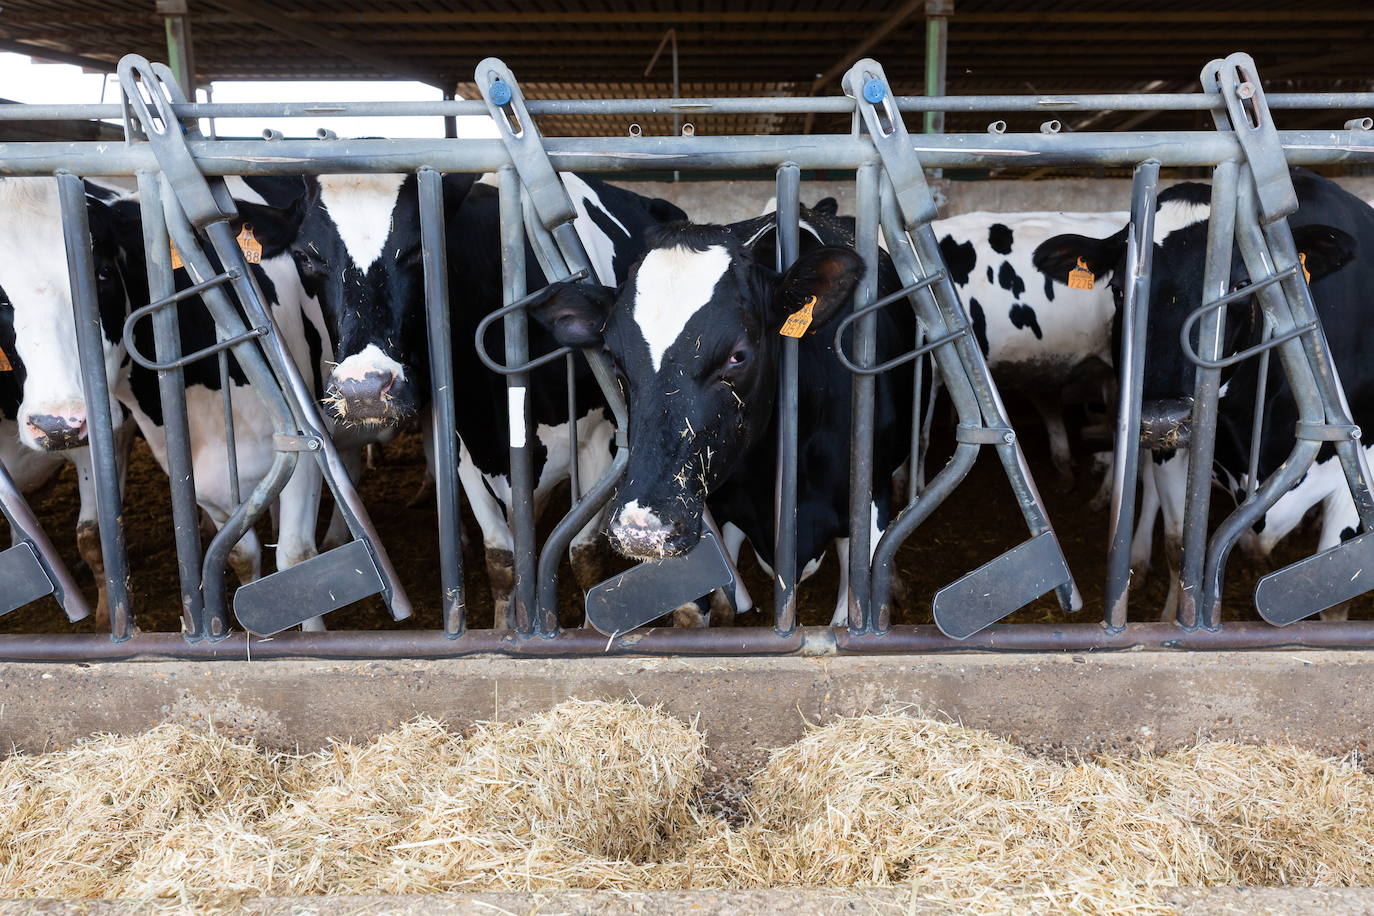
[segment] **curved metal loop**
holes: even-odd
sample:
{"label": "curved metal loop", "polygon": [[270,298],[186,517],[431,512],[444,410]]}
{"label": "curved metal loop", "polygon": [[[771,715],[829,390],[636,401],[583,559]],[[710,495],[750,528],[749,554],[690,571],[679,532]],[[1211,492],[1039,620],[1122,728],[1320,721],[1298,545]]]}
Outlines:
{"label": "curved metal loop", "polygon": [[842,320],[834,333],[834,350],[837,358],[846,369],[853,374],[866,376],[877,375],[912,361],[937,348],[954,341],[968,332],[968,327],[959,329],[904,354],[872,367],[866,367],[856,364],[845,352],[842,341],[843,334],[858,320],[878,310],[908,297],[913,293],[929,287],[943,280],[947,274],[940,270],[917,282],[879,299],[869,305],[854,311]]}
{"label": "curved metal loop", "polygon": [[179,291],[173,295],[133,310],[123,324],[122,337],[126,350],[134,362],[147,369],[162,372],[184,367],[200,359],[231,348],[239,343],[266,335],[266,327],[254,327],[245,332],[217,342],[213,345],[164,363],[149,358],[138,349],[135,343],[134,328],[137,322],[163,309],[171,307],[180,301],[191,298],[208,289],[238,278],[239,272],[235,267],[212,278]]}
{"label": "curved metal loop", "polygon": [[[149,61],[141,55],[127,54],[120,60],[117,69],[122,88],[143,127],[152,134],[161,135],[167,131],[169,125],[176,122],[176,116],[171,107],[171,101],[163,91],[164,82]],[[148,104],[151,100],[157,112],[149,110]]]}
{"label": "curved metal loop", "polygon": [[[496,373],[505,376],[527,372],[552,362],[574,351],[572,347],[562,346],[548,353],[513,367],[495,361],[487,351],[485,340],[486,333],[495,322],[512,312],[524,308],[542,293],[543,287],[502,308],[491,312],[480,321],[475,332],[475,347],[479,359],[487,368]],[[560,282],[584,280],[588,275],[588,271],[583,269],[575,272]]]}
{"label": "curved metal loop", "polygon": [[1306,323],[1233,355],[1215,361],[1206,359],[1199,355],[1191,342],[1191,332],[1203,316],[1234,302],[1247,298],[1259,291],[1298,274],[1303,268],[1299,263],[1201,306],[1189,314],[1180,331],[1180,344],[1185,358],[1201,368],[1210,369],[1227,368],[1302,335],[1318,327],[1316,322]]}

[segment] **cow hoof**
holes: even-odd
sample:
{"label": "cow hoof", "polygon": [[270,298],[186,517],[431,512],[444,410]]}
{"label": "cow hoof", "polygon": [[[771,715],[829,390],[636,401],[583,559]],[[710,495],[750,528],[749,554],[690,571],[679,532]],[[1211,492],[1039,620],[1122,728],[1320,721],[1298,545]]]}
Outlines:
{"label": "cow hoof", "polygon": [[735,622],[735,611],[723,590],[716,589],[710,596],[710,612],[709,623],[711,627],[733,626]]}
{"label": "cow hoof", "polygon": [[673,625],[679,628],[707,628],[710,620],[708,613],[703,611],[695,602],[690,602],[675,609],[672,613]]}
{"label": "cow hoof", "polygon": [[512,616],[511,597],[514,585],[514,559],[513,552],[505,548],[487,547],[486,552],[486,567],[495,610],[494,626],[499,629],[515,629],[516,623]]}

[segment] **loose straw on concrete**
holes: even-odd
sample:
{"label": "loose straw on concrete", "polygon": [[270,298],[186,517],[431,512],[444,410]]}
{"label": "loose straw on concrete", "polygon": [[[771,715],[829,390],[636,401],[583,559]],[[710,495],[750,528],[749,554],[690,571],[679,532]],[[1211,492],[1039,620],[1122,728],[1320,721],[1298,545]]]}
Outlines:
{"label": "loose straw on concrete", "polygon": [[517,723],[486,723],[460,737],[433,720],[417,719],[362,746],[345,744],[299,757],[268,753],[253,744],[167,725],[133,738],[100,737],[53,753],[0,760],[0,897],[234,898],[249,895],[416,893],[456,890],[587,888],[624,889],[909,886],[914,894],[975,912],[1162,913],[1160,887],[1246,884],[1367,885],[1374,883],[1374,784],[1357,769],[1294,749],[1212,743],[1164,755],[1066,765],[1032,756],[985,732],[897,713],[839,720],[776,752],[753,778],[742,825],[735,829],[703,809],[706,736],[661,711],[623,703],[570,702]]}

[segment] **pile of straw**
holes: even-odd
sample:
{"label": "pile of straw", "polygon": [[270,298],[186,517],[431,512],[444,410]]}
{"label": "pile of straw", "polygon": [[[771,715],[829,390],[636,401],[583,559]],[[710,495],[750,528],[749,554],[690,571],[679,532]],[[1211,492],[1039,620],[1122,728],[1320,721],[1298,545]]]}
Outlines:
{"label": "pile of straw", "polygon": [[63,751],[0,760],[0,897],[192,897],[584,888],[625,889],[910,886],[913,893],[977,912],[1167,913],[1157,889],[1175,885],[1368,885],[1374,882],[1374,781],[1357,769],[1292,748],[1212,743],[1159,756],[1063,764],[1035,757],[985,732],[897,713],[839,720],[776,752],[753,778],[742,825],[736,828],[703,810],[706,741],[700,731],[655,709],[620,703],[570,702],[517,723],[484,723],[464,737],[422,718],[362,745],[340,744],[304,757],[269,753],[250,743],[165,725],[136,738],[96,738]]}

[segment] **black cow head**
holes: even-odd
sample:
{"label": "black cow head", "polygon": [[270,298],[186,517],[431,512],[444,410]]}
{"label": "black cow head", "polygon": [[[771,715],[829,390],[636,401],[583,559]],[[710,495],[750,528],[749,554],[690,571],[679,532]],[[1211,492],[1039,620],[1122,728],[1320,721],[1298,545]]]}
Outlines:
{"label": "black cow head", "polygon": [[616,365],[629,406],[629,464],[608,511],[608,533],[613,546],[630,558],[647,559],[679,555],[698,543],[705,496],[730,475],[771,423],[778,370],[779,330],[788,317],[812,301],[812,331],[822,330],[851,298],[864,266],[856,253],[847,247],[813,247],[782,275],[774,271],[772,257],[754,253],[743,242],[759,237],[756,220],[733,226],[670,224],[648,232],[646,252],[619,289],[563,282],[545,288],[531,311],[564,345],[605,348]]}
{"label": "black cow head", "polygon": [[[1202,304],[1211,187],[1187,182],[1167,189],[1158,196],[1146,345],[1146,367],[1141,396],[1146,403],[1192,398],[1195,367],[1183,354],[1179,339],[1186,318]],[[1035,266],[1052,279],[1064,283],[1080,261],[1097,277],[1110,272],[1112,289],[1119,308],[1126,285],[1127,227],[1119,231],[1105,240],[1070,234],[1052,237],[1039,245],[1032,256]],[[1354,255],[1354,238],[1340,229],[1323,225],[1294,226],[1293,237],[1314,283],[1344,266]],[[1226,354],[1258,342],[1263,323],[1252,297],[1228,306]],[[1250,282],[1238,250],[1233,253],[1230,289],[1238,290]],[[1115,335],[1119,354],[1120,327]]]}
{"label": "black cow head", "polygon": [[[284,208],[239,202],[242,219],[253,224],[255,237],[263,244],[263,258],[290,250],[308,292],[320,301],[336,363],[325,385],[325,403],[332,416],[346,425],[392,426],[416,411],[425,401],[428,384],[422,253],[417,184],[414,175],[326,175],[308,182],[305,196]],[[473,181],[472,175],[444,176],[446,212],[463,198]]]}

